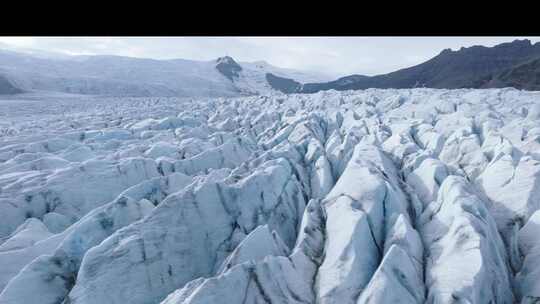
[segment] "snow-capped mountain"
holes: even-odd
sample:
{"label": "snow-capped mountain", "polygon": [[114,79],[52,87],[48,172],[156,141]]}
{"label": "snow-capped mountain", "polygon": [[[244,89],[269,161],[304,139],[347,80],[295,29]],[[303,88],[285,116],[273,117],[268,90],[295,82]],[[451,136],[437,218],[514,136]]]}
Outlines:
{"label": "snow-capped mountain", "polygon": [[221,57],[216,60],[216,69],[224,76],[231,81],[236,89],[243,94],[249,95],[268,94],[274,92],[281,92],[280,88],[275,86],[268,78],[275,75],[282,78],[293,77],[302,81],[311,81],[314,79],[322,79],[324,76],[318,76],[290,69],[284,69],[275,67],[263,61],[259,61],[251,63],[245,62],[238,63],[230,56]]}
{"label": "snow-capped mountain", "polygon": [[[540,115],[540,93],[512,89],[462,90],[420,89],[371,89],[355,91],[328,91],[311,94],[273,94],[236,98],[100,98],[0,101],[0,304],[72,304],[345,303],[535,303],[540,301]],[[222,57],[220,70],[235,82],[254,69]]]}
{"label": "snow-capped mountain", "polygon": [[[42,53],[34,51],[15,49],[2,49],[0,53],[0,94],[11,94],[19,92],[61,92],[75,94],[118,96],[158,96],[181,97],[227,97],[268,93],[275,90],[266,82],[265,74],[272,73],[285,77],[294,77],[307,81],[323,81],[324,78],[293,70],[277,68],[263,62],[238,64],[230,56],[210,61],[199,61],[179,59],[167,60],[158,60],[117,56],[75,56],[61,55],[55,56],[50,53]],[[224,58],[233,62],[240,67],[234,78],[224,73],[223,62]],[[7,84],[15,89],[8,89]]]}

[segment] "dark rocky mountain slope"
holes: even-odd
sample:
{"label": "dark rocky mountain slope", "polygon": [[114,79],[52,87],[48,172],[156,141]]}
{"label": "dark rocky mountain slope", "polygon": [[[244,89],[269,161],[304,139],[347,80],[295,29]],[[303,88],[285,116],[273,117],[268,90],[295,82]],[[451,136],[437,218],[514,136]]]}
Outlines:
{"label": "dark rocky mountain slope", "polygon": [[11,83],[7,78],[1,75],[0,76],[0,95],[13,94],[22,93],[23,91],[18,88]]}
{"label": "dark rocky mountain slope", "polygon": [[454,51],[446,49],[433,58],[421,64],[386,74],[373,76],[352,75],[344,77],[334,81],[322,83],[308,83],[298,87],[295,93],[312,93],[324,90],[349,90],[373,88],[408,88],[421,87],[454,89],[461,88],[483,88],[512,86],[520,89],[533,90],[538,89],[538,80],[533,76],[534,70],[538,71],[538,61],[540,57],[540,43],[533,44],[528,40],[515,40],[515,41],[498,45],[493,47],[475,46]]}
{"label": "dark rocky mountain slope", "polygon": [[499,74],[494,77],[487,83],[485,87],[514,87],[519,89],[536,90],[540,90],[540,57],[535,59],[527,62],[508,69]]}

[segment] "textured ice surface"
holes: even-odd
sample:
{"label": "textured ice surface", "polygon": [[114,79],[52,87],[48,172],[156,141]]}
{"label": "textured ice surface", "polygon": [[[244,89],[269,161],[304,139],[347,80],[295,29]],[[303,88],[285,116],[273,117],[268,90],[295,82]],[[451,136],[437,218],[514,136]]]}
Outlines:
{"label": "textured ice surface", "polygon": [[239,98],[194,99],[162,98],[106,98],[0,101],[0,304],[55,303],[129,303],[133,304],[260,303],[536,303],[540,298],[540,93],[505,89],[481,90],[369,90],[359,91],[329,91],[308,95],[268,95]]}

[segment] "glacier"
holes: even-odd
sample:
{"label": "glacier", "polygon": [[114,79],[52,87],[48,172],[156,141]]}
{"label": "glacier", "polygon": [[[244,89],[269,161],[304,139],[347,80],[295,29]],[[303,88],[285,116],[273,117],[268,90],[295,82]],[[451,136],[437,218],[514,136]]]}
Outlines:
{"label": "glacier", "polygon": [[150,97],[85,97],[77,96],[37,100],[0,100],[0,304],[108,304],[306,303],[540,303],[540,185],[540,92],[511,89],[463,89],[451,90],[418,88],[414,89],[371,89],[355,91],[323,91],[313,94],[285,94],[270,92],[258,96],[202,98]]}

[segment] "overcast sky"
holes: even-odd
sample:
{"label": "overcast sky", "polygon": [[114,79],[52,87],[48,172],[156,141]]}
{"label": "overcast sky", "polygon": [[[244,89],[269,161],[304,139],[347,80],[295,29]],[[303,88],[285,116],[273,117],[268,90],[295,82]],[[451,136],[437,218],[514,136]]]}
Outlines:
{"label": "overcast sky", "polygon": [[540,41],[540,37],[0,37],[0,42],[22,47],[71,54],[104,54],[161,59],[180,58],[198,60],[211,60],[227,54],[238,61],[254,61],[263,60],[275,66],[318,72],[334,77],[355,74],[374,75],[388,72],[418,64],[433,57],[446,48],[457,50],[461,47],[467,47],[475,45],[493,46],[500,43],[527,38],[534,43]]}

